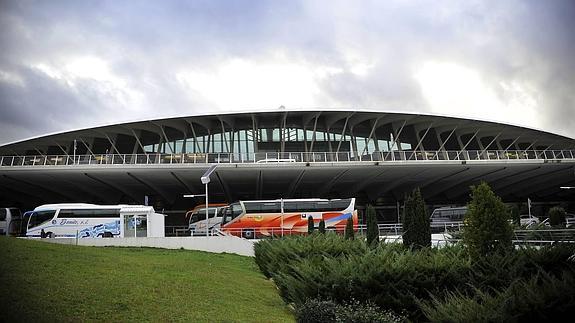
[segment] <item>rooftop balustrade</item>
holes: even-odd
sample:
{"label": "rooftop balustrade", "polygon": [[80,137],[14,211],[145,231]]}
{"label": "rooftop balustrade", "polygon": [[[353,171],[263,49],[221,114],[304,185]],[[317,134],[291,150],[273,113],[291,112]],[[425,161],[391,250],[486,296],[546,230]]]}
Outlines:
{"label": "rooftop balustrade", "polygon": [[233,163],[282,164],[307,163],[335,163],[358,162],[387,162],[442,161],[487,161],[562,160],[568,160],[575,161],[575,150],[465,150],[461,151],[403,151],[375,152],[358,156],[350,152],[323,152],[245,153],[189,153],[167,154],[154,153],[140,154],[119,154],[55,155],[5,156],[0,156],[0,167],[47,166],[103,165],[146,165],[169,164],[228,164]]}

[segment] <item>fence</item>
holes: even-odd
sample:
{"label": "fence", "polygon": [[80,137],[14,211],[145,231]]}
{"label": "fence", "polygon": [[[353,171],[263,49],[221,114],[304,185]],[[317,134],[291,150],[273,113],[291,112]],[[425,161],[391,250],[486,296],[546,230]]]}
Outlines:
{"label": "fence", "polygon": [[99,165],[148,165],[169,164],[256,163],[260,164],[277,163],[286,164],[304,162],[308,163],[327,162],[389,162],[400,161],[404,162],[415,161],[469,161],[482,160],[486,161],[517,160],[575,160],[575,150],[489,150],[483,151],[465,150],[463,151],[402,151],[376,152],[358,156],[350,152],[313,152],[259,153],[197,153],[163,154],[156,153],[144,154],[126,154],[62,155],[0,156],[0,167],[43,166]]}
{"label": "fence", "polygon": [[[514,245],[545,245],[557,243],[575,243],[575,229],[521,229],[514,230],[513,241]],[[231,235],[241,237],[248,239],[267,238],[278,238],[283,236],[296,235],[307,235],[307,227],[299,227],[295,229],[282,228],[278,227],[260,227],[256,228],[230,229],[223,231],[219,229],[212,229],[209,234],[214,236]],[[432,246],[441,246],[461,241],[457,235],[463,227],[463,223],[459,222],[447,222],[439,224],[432,224]],[[403,232],[401,223],[394,223],[392,224],[378,224],[379,232],[382,241],[389,242],[400,242]],[[182,226],[166,227],[166,236],[190,236],[189,228]],[[367,229],[367,225],[354,225],[355,234],[364,235]],[[345,226],[339,226],[336,228],[326,228],[326,232],[335,232],[343,234],[345,230]]]}

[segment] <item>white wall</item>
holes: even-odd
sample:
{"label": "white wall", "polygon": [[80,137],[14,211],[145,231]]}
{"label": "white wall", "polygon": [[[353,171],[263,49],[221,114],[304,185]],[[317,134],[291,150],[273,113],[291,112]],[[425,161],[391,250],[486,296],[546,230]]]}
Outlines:
{"label": "white wall", "polygon": [[88,246],[107,246],[130,247],[149,247],[169,249],[181,249],[179,248],[217,253],[231,253],[240,255],[254,257],[253,246],[254,242],[237,237],[231,236],[215,236],[213,237],[167,237],[117,238],[91,238],[77,239],[69,238],[37,239],[37,240],[54,243]]}

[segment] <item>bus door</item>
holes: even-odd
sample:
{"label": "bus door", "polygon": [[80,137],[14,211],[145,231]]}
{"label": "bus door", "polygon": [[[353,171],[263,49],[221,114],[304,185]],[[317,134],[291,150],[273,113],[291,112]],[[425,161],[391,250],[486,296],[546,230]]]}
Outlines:
{"label": "bus door", "polygon": [[8,211],[8,209],[4,208],[0,208],[0,234],[7,234],[8,230],[8,222],[9,218],[7,213]]}
{"label": "bus door", "polygon": [[123,219],[123,223],[124,237],[147,237],[147,213],[141,214],[122,214]]}

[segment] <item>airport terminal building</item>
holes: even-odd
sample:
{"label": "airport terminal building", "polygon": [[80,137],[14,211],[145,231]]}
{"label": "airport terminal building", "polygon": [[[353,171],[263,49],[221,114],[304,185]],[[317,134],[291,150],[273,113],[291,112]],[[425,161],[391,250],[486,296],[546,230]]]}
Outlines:
{"label": "airport terminal building", "polygon": [[252,112],[188,116],[111,125],[47,135],[0,146],[0,204],[28,209],[44,203],[85,202],[104,204],[134,203],[143,204],[146,198],[159,210],[184,210],[201,202],[183,198],[183,194],[200,194],[205,191],[199,177],[212,165],[217,164],[209,185],[210,202],[231,202],[239,200],[310,197],[331,198],[357,197],[359,206],[369,203],[378,205],[383,209],[397,210],[406,192],[420,186],[427,203],[438,205],[454,205],[467,203],[470,185],[485,181],[507,202],[535,201],[542,203],[574,203],[575,189],[564,189],[575,185],[575,139],[537,130],[498,123],[432,115],[362,111],[329,110],[295,111],[282,109],[272,112]]}

